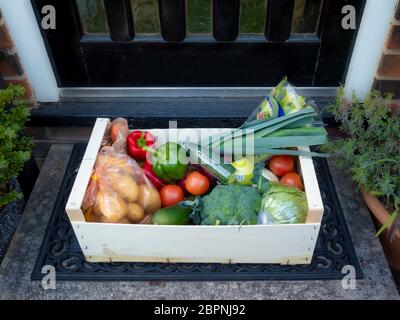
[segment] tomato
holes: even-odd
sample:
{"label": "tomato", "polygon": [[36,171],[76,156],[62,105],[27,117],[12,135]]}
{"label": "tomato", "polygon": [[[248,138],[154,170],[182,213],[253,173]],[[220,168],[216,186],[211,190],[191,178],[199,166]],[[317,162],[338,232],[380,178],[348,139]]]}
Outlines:
{"label": "tomato", "polygon": [[269,167],[272,172],[279,177],[280,177],[286,174],[286,173],[294,171],[294,162],[292,157],[287,155],[277,155],[272,157],[269,161]]}
{"label": "tomato", "polygon": [[286,173],[280,180],[280,183],[287,186],[294,187],[299,188],[297,189],[303,190],[304,188],[302,183],[301,178],[297,173],[293,172],[288,172],[290,173]]}
{"label": "tomato", "polygon": [[185,179],[185,186],[188,192],[189,192],[194,195],[202,195],[207,192],[210,186],[210,182],[208,178],[200,173],[195,171],[189,174]]}
{"label": "tomato", "polygon": [[186,186],[186,176],[185,178],[179,181],[178,184],[182,189],[184,193],[185,196],[189,196],[190,194],[187,189]]}
{"label": "tomato", "polygon": [[160,191],[160,194],[162,206],[166,207],[169,206],[174,205],[184,200],[184,194],[183,190],[180,186],[176,185],[165,185],[167,186],[162,187]]}

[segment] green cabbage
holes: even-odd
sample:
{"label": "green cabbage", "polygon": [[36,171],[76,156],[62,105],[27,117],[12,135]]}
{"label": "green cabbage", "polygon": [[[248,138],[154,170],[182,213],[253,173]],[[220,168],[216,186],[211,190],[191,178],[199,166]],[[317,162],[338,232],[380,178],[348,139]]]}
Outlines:
{"label": "green cabbage", "polygon": [[281,184],[270,182],[268,191],[264,193],[262,198],[259,215],[265,215],[268,224],[286,224],[305,223],[308,211],[308,207],[305,193],[295,188],[285,186]]}

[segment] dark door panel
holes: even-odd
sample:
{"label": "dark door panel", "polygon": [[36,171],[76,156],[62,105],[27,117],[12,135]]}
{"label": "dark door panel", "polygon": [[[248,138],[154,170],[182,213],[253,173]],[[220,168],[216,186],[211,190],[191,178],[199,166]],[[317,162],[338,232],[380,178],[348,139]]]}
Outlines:
{"label": "dark door panel", "polygon": [[[240,34],[240,11],[243,0],[210,0],[210,33],[190,34],[187,30],[188,20],[186,7],[191,0],[155,0],[160,29],[159,34],[137,34],[131,6],[133,0],[32,0],[40,24],[42,6],[50,4],[56,8],[57,21],[55,30],[41,30],[56,72],[59,87],[80,86],[165,87],[186,86],[273,86],[285,75],[297,86],[338,86],[344,79],[357,30],[345,30],[341,27],[342,7],[350,4],[356,8],[358,22],[360,21],[365,0],[268,0],[261,16],[265,16],[263,33]],[[103,5],[107,33],[86,33],[76,1],[97,1]],[[302,14],[304,19],[293,22],[299,14],[298,3],[303,3]],[[309,33],[299,33],[294,26]],[[315,24],[308,22],[313,17]]]}
{"label": "dark door panel", "polygon": [[86,66],[92,86],[205,86],[267,86],[275,84],[286,74],[298,84],[304,86],[312,86],[315,63],[319,49],[319,43],[300,43],[296,44],[263,42],[257,43],[235,43],[229,42],[215,43],[137,43],[133,46],[129,43],[114,43],[112,47],[105,43],[99,43],[88,42],[82,44],[82,51],[87,60]]}
{"label": "dark door panel", "polygon": [[328,86],[333,84],[333,79],[337,82],[344,83],[347,69],[350,59],[357,31],[358,30],[344,30],[341,25],[343,15],[341,13],[343,5],[353,5],[357,10],[356,20],[359,27],[365,2],[366,1],[352,0],[345,1],[331,0],[326,3],[320,29],[321,46],[320,55],[317,64],[314,82],[315,86]]}
{"label": "dark door panel", "polygon": [[38,19],[39,27],[41,24],[41,8],[48,4],[53,5],[56,9],[56,30],[45,30],[41,29],[48,50],[49,56],[56,74],[58,85],[62,86],[65,84],[87,85],[89,82],[85,67],[86,60],[82,53],[79,43],[81,38],[81,26],[77,8],[74,1],[66,0],[57,1],[35,0],[32,3],[36,9],[35,12]]}

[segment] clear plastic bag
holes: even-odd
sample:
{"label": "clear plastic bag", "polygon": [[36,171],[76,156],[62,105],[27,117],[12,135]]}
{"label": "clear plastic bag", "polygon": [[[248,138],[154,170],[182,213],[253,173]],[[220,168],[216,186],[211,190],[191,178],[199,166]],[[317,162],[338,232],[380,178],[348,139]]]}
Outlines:
{"label": "clear plastic bag", "polygon": [[283,114],[289,114],[302,109],[307,105],[305,98],[298,93],[293,85],[287,81],[286,76],[273,90],[272,88],[271,94],[276,100],[279,104],[282,109]]}
{"label": "clear plastic bag", "polygon": [[271,119],[289,114],[303,109],[307,106],[310,106],[317,110],[316,104],[311,100],[307,99],[298,92],[300,91],[285,78],[276,86],[272,89],[269,95],[265,97],[257,107],[250,115],[245,122],[246,124],[252,121],[269,118]]}
{"label": "clear plastic bag", "polygon": [[158,192],[144,174],[137,162],[124,153],[118,152],[112,146],[104,146],[100,151],[96,160],[96,164],[83,200],[82,210],[84,210],[87,221],[94,222],[121,223],[139,223],[161,207],[161,200]]}
{"label": "clear plastic bag", "polygon": [[272,119],[282,115],[284,115],[284,114],[281,107],[274,97],[270,95],[267,95],[261,102],[257,107],[249,116],[245,122],[246,123],[256,120],[259,120],[268,118]]}
{"label": "clear plastic bag", "polygon": [[122,118],[117,118],[110,122],[106,130],[104,137],[103,145],[112,146],[115,152],[122,153],[127,153],[126,142],[127,137],[129,133],[128,123],[126,119]]}

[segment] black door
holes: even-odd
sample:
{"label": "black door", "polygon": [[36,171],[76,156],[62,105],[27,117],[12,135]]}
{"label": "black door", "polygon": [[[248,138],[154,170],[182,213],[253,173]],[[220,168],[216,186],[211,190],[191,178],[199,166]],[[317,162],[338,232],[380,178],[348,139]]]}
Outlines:
{"label": "black door", "polygon": [[365,0],[157,0],[32,0],[40,24],[42,16],[41,9],[44,5],[53,5],[56,10],[56,30],[42,30],[60,87],[79,86],[131,87],[162,86],[166,87],[227,86],[273,86],[285,75],[297,86],[336,86],[343,81],[357,30],[346,30],[342,28],[341,22],[344,15],[341,11],[344,5],[352,5],[356,8],[358,26]]}

